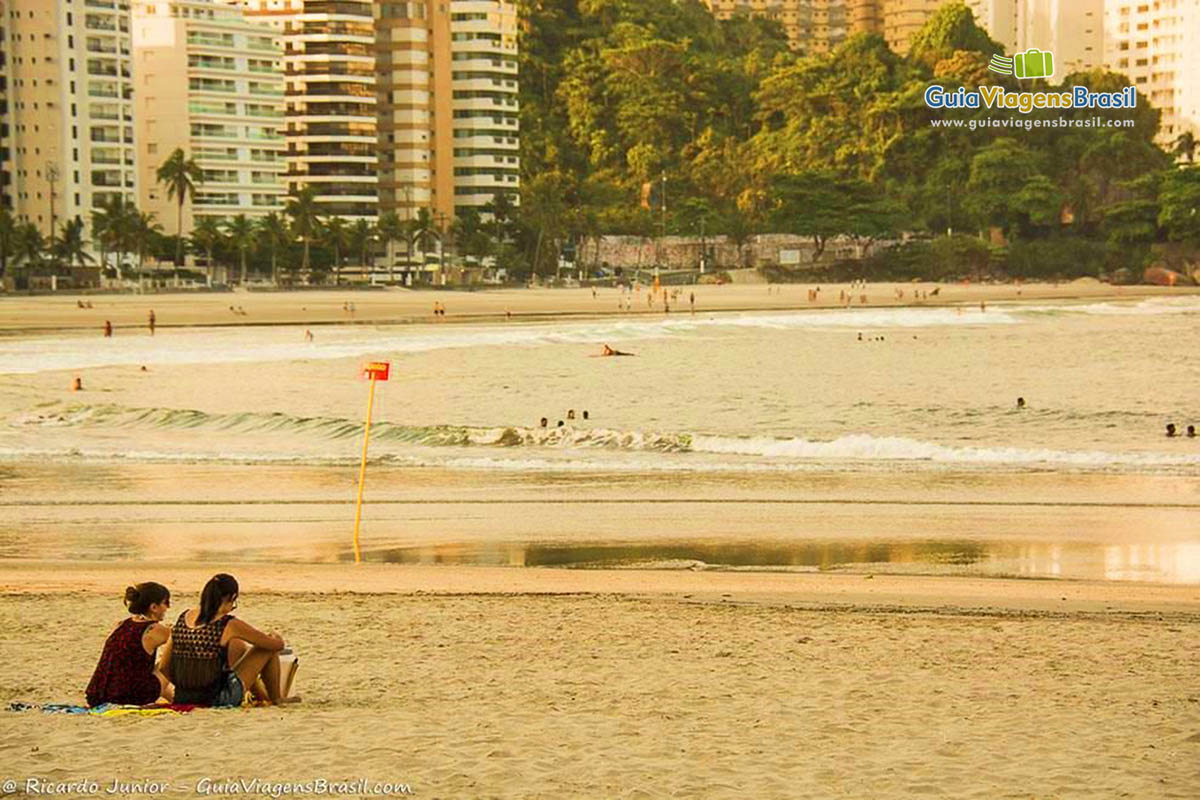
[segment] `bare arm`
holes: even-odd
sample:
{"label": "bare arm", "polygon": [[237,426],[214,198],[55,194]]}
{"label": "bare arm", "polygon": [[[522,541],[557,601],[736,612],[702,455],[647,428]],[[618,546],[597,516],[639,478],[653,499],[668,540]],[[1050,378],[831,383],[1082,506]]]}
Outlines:
{"label": "bare arm", "polygon": [[283,638],[275,634],[262,632],[242,620],[234,618],[227,625],[222,639],[226,643],[232,639],[241,639],[257,647],[273,652],[281,650],[286,646]]}
{"label": "bare arm", "polygon": [[142,640],[143,647],[147,653],[153,656],[156,650],[167,642],[170,637],[170,630],[165,626],[159,623],[155,623],[147,628],[143,633]]}
{"label": "bare arm", "polygon": [[171,673],[171,663],[173,648],[173,640],[168,636],[166,643],[161,649],[158,664],[158,669],[169,681],[173,681]]}

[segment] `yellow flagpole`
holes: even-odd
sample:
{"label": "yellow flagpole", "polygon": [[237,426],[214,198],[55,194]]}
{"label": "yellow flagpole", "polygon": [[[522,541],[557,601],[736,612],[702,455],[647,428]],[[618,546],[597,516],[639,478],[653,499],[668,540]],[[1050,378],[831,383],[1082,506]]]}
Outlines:
{"label": "yellow flagpole", "polygon": [[359,544],[359,530],[361,515],[361,511],[369,437],[373,405],[373,398],[376,381],[374,373],[372,373],[366,417],[362,455],[356,504],[353,545],[354,549],[354,560],[356,564],[361,563],[361,558]]}

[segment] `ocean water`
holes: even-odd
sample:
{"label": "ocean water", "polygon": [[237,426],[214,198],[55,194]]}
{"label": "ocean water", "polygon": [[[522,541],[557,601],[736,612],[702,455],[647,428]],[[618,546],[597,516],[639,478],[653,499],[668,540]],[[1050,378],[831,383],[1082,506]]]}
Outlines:
{"label": "ocean water", "polygon": [[[481,485],[537,486],[547,500],[568,499],[582,487],[627,482],[656,486],[662,498],[688,498],[692,487],[769,488],[767,500],[785,501],[820,476],[839,475],[839,499],[869,503],[888,482],[905,486],[907,504],[950,489],[951,501],[967,504],[979,494],[1001,501],[993,489],[1013,475],[1039,475],[1037,494],[1009,498],[1015,504],[1072,502],[1176,509],[1143,532],[1107,528],[1096,546],[1110,546],[1114,537],[1191,548],[1200,538],[1196,509],[1200,507],[1200,438],[1166,438],[1165,423],[1200,425],[1200,297],[1095,303],[715,314],[532,324],[356,326],[321,328],[311,343],[299,327],[197,328],[105,340],[86,334],[0,337],[0,463],[51,465],[161,465],[161,469],[283,467],[354,474],[361,453],[366,386],[355,376],[360,360],[392,360],[393,379],[378,388],[369,452],[372,464],[394,475],[431,470],[467,474]],[[719,529],[693,534],[680,525],[666,560],[690,563],[687,548],[741,568],[780,558],[778,548],[722,541]],[[969,521],[933,537],[925,563],[954,564],[937,543],[971,537]],[[637,354],[631,358],[596,358],[603,343]],[[788,537],[785,514],[769,523],[771,537]],[[75,373],[85,376],[86,392],[60,390]],[[602,552],[583,524],[578,547]],[[876,511],[882,529],[903,516]],[[80,489],[71,484],[56,489],[69,502]],[[1003,572],[1025,574],[1008,559]],[[1065,514],[1061,526],[1084,524]],[[788,547],[812,547],[802,536]]]}

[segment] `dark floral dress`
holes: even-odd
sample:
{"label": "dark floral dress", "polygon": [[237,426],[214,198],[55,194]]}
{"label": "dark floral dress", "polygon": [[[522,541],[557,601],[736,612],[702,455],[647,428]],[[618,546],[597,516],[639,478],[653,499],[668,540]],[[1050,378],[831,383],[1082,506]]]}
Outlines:
{"label": "dark floral dress", "polygon": [[146,652],[142,644],[143,633],[154,621],[136,621],[131,618],[123,621],[110,635],[106,641],[99,661],[86,690],[87,703],[91,707],[107,703],[137,705],[153,704],[161,695],[161,685],[154,672],[154,657]]}

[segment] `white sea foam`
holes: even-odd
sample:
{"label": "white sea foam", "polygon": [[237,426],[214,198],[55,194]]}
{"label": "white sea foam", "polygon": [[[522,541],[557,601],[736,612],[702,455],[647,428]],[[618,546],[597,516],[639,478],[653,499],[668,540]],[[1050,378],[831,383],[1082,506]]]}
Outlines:
{"label": "white sea foam", "polygon": [[966,464],[1059,465],[1082,467],[1136,466],[1163,466],[1200,467],[1200,454],[1171,454],[1156,452],[1069,451],[1004,447],[956,447],[901,437],[878,437],[862,434],[854,434],[827,441],[815,441],[800,439],[741,438],[694,436],[691,443],[693,452],[794,459],[888,461],[923,461]]}
{"label": "white sea foam", "polygon": [[730,313],[645,320],[456,326],[451,328],[416,325],[378,327],[346,326],[322,328],[314,342],[304,342],[304,328],[286,326],[254,329],[222,328],[162,330],[159,336],[128,335],[105,339],[89,334],[0,339],[0,374],[18,374],[111,366],[265,362],[370,357],[463,348],[488,347],[532,347],[567,344],[594,346],[599,342],[620,342],[684,336],[724,329],[844,329],[913,328],[964,325],[1011,325],[1020,321],[1003,309],[984,313],[974,309],[929,308],[853,309],[756,314]]}

